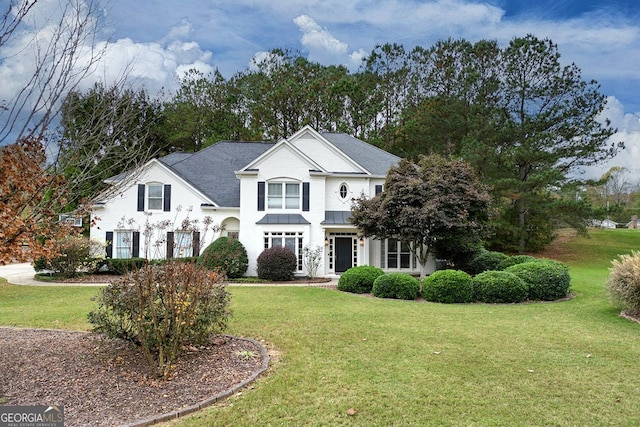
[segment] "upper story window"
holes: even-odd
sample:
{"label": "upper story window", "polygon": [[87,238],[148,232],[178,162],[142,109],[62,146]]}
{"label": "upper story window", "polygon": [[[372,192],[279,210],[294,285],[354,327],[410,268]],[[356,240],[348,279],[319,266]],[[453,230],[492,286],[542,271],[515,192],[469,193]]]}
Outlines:
{"label": "upper story window", "polygon": [[163,184],[147,184],[147,195],[148,201],[147,206],[149,210],[163,210]]}
{"label": "upper story window", "polygon": [[267,198],[267,206],[271,209],[300,209],[300,183],[289,183],[275,182],[273,183],[268,183]]}
{"label": "upper story window", "polygon": [[267,209],[295,209],[309,212],[311,203],[310,191],[311,187],[309,182],[284,181],[274,181],[271,182],[257,181],[257,211],[264,211]]}
{"label": "upper story window", "polygon": [[146,184],[138,184],[137,195],[137,211],[153,210],[169,212],[171,209],[171,184],[153,183],[148,183]]}
{"label": "upper story window", "polygon": [[349,189],[348,185],[344,182],[340,184],[338,194],[341,200],[346,200],[349,193]]}

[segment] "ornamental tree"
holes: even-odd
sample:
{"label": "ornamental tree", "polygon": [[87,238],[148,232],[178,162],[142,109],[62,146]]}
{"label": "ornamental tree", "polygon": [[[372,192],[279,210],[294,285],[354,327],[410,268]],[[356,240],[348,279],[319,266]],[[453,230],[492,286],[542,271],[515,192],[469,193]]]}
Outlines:
{"label": "ornamental tree", "polygon": [[479,181],[470,165],[462,160],[449,160],[439,155],[421,156],[418,165],[406,159],[401,160],[398,165],[391,168],[388,172],[384,191],[372,198],[362,196],[353,202],[351,222],[366,236],[375,236],[379,238],[396,238],[408,244],[420,263],[422,279],[426,274],[426,266],[429,256],[436,254],[440,243],[457,239],[461,239],[469,243],[473,240],[479,241],[485,235],[491,200],[486,187]]}
{"label": "ornamental tree", "polygon": [[72,227],[58,223],[58,208],[66,204],[64,181],[63,177],[52,172],[44,166],[46,159],[44,144],[38,139],[30,138],[0,148],[0,221],[0,264],[15,262],[22,262],[40,257],[48,257],[55,253],[55,240],[60,239],[72,233]]}

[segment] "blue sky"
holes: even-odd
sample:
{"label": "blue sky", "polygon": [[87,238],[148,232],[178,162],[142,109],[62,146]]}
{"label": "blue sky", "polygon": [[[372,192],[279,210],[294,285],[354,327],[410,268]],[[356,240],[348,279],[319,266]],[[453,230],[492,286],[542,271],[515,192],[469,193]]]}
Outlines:
{"label": "blue sky", "polygon": [[[137,84],[144,84],[152,94],[161,88],[175,88],[176,77],[193,66],[206,72],[217,68],[227,77],[247,68],[253,57],[274,48],[298,49],[312,60],[325,64],[342,63],[355,70],[360,61],[377,43],[398,42],[411,49],[414,45],[430,46],[440,38],[464,38],[473,42],[482,39],[494,39],[504,46],[514,37],[531,33],[541,38],[550,37],[558,46],[564,63],[575,62],[582,71],[584,80],[596,79],[601,85],[601,91],[610,98],[606,115],[619,130],[618,139],[624,139],[629,148],[612,162],[589,172],[592,177],[612,165],[626,166],[640,180],[640,8],[637,0],[484,0],[223,0],[148,0],[143,1],[111,0],[105,3],[104,30],[100,40],[110,40],[104,66],[96,74],[96,79],[116,78],[126,66]],[[58,0],[40,0],[43,7],[54,7]]]}

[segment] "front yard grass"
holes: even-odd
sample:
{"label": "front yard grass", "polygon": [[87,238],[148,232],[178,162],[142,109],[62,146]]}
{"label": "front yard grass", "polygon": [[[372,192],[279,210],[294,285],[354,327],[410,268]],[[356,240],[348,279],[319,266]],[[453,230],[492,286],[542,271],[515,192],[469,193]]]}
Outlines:
{"label": "front yard grass", "polygon": [[23,286],[7,284],[6,280],[0,278],[0,325],[7,326],[77,330],[90,330],[91,326],[87,320],[87,314],[97,304],[90,299],[98,293],[98,288],[92,287],[65,287]]}
{"label": "front yard grass", "polygon": [[[249,389],[191,417],[166,424],[185,426],[315,425],[320,426],[527,426],[640,425],[640,362],[640,325],[618,317],[620,310],[609,303],[604,287],[611,258],[640,247],[640,234],[615,231],[593,232],[590,239],[579,237],[570,242],[572,285],[576,297],[570,301],[513,305],[451,305],[385,300],[312,287],[231,287],[233,314],[229,334],[263,340],[277,353],[268,372]],[[58,288],[14,286],[0,284],[0,324],[88,330],[85,315],[93,306],[90,297],[98,292],[95,288]],[[26,315],[23,311],[40,312]]]}

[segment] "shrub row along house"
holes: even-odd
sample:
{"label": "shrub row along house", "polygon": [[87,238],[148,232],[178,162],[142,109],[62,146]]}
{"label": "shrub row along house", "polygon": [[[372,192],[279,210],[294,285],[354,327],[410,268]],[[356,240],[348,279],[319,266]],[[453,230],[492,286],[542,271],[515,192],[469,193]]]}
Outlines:
{"label": "shrub row along house", "polygon": [[[388,271],[419,273],[419,266],[407,246],[394,239],[383,240],[363,238],[349,221],[352,200],[362,194],[372,196],[382,191],[387,171],[399,161],[398,157],[351,136],[341,133],[319,133],[308,125],[291,136],[276,143],[222,141],[195,153],[175,153],[150,161],[134,174],[124,174],[110,179],[111,184],[128,177],[130,181],[115,195],[94,205],[92,213],[91,238],[105,244],[107,258],[143,257],[148,259],[197,256],[203,248],[221,235],[239,239],[247,250],[249,261],[248,275],[255,275],[257,257],[266,248],[281,246],[291,249],[298,258],[297,276],[307,275],[302,248],[323,248],[323,257],[317,275],[332,276],[358,265],[373,265]],[[220,227],[207,230],[205,224],[210,222]],[[435,262],[429,268],[434,271]]]}

